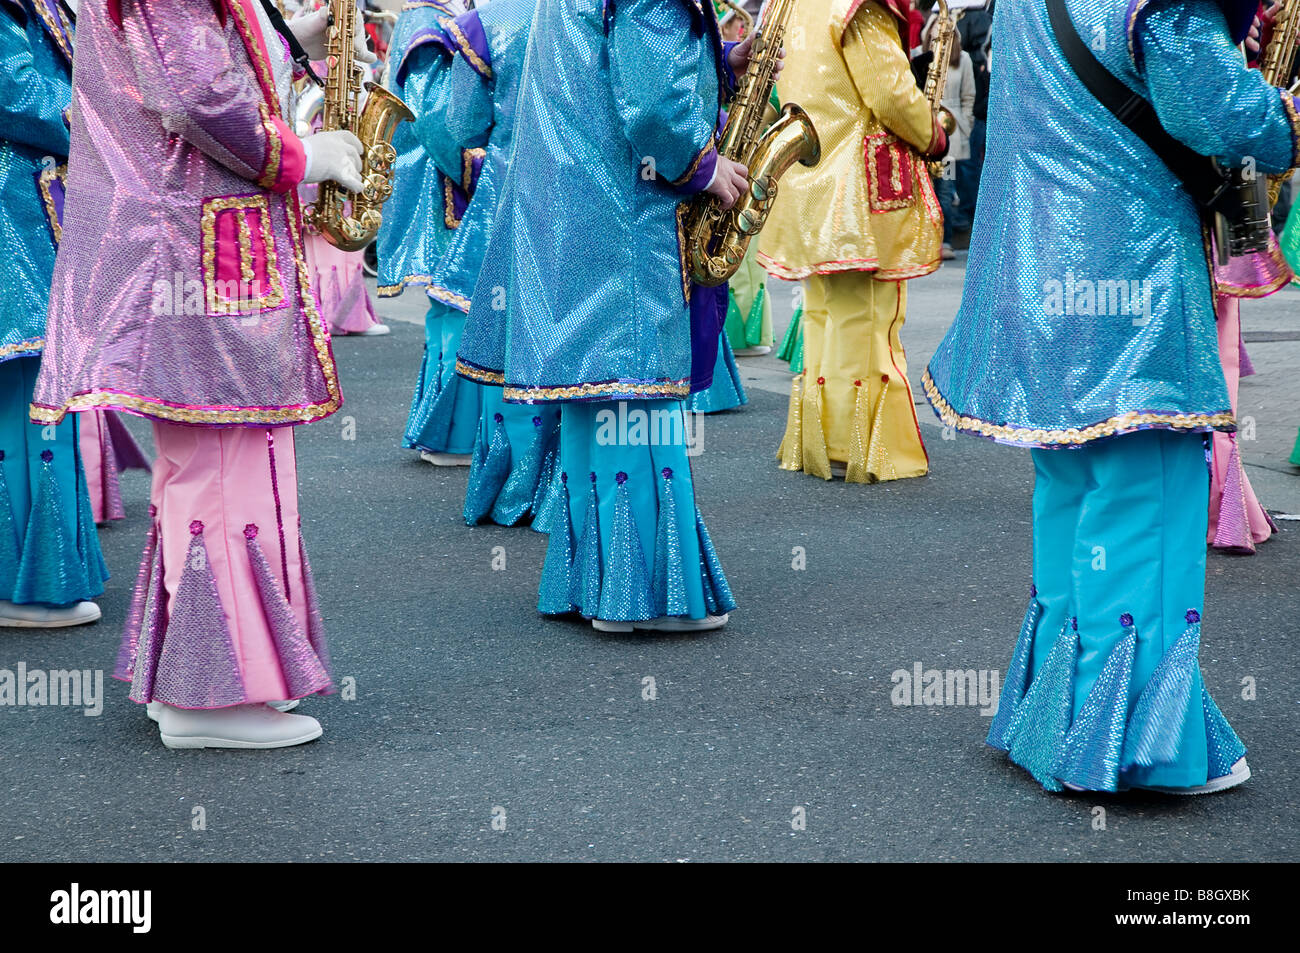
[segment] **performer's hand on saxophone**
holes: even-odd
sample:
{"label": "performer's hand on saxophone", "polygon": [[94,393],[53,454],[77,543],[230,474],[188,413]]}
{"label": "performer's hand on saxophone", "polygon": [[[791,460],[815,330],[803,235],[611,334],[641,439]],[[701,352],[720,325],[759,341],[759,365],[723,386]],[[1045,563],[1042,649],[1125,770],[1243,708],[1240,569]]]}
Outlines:
{"label": "performer's hand on saxophone", "polygon": [[[309,12],[300,12],[287,22],[299,42],[313,61],[324,61],[327,56],[330,20],[330,9],[328,5]],[[368,47],[368,38],[364,30],[358,30],[354,36],[355,58],[360,63],[374,63],[378,57]]]}
{"label": "performer's hand on saxophone", "polygon": [[[746,72],[752,55],[754,38],[757,34],[751,32],[741,41],[731,48],[728,57],[728,63],[735,74],[738,78]],[[784,66],[785,50],[783,46],[778,52],[776,64],[773,71],[773,79],[779,78]]]}
{"label": "performer's hand on saxophone", "polygon": [[706,188],[707,192],[717,198],[724,209],[731,209],[749,185],[749,174],[746,165],[719,154],[713,179]]}

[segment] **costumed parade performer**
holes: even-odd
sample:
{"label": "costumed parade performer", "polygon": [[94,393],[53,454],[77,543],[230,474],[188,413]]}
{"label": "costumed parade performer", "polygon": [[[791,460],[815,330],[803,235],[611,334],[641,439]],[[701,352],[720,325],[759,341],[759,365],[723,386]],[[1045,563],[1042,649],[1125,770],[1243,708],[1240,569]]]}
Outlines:
{"label": "costumed parade performer", "polygon": [[1257,4],[1222,0],[1030,0],[996,6],[997,63],[990,96],[988,149],[960,312],[923,377],[926,393],[945,425],[1030,451],[1035,466],[1033,581],[1028,609],[988,739],[1046,788],[1103,791],[1143,788],[1182,795],[1227,789],[1249,778],[1244,746],[1210,696],[1199,665],[1206,568],[1209,434],[1236,426],[1217,348],[1213,283],[1201,215],[1220,185],[1207,155],[1235,169],[1251,156],[1261,173],[1281,173],[1295,164],[1300,125],[1294,99],[1248,68],[1238,48],[1252,22]]}
{"label": "costumed parade performer", "polygon": [[[71,125],[68,196],[51,295],[47,351],[31,407],[33,421],[57,425],[70,411],[123,410],[151,419],[158,456],[154,466],[150,529],[114,675],[131,683],[131,700],[148,705],[167,747],[276,748],[310,741],[322,733],[316,719],[279,710],[295,700],[332,689],[324,637],[300,529],[293,427],[333,414],[342,399],[327,327],[315,304],[304,254],[298,184],[331,179],[350,191],[360,191],[361,142],[342,130],[300,139],[291,129],[293,65],[286,44],[256,0],[97,0],[82,4]],[[293,21],[298,42],[314,60],[325,56],[324,12]]]}
{"label": "costumed parade performer", "polygon": [[[385,206],[378,241],[380,297],[396,296],[410,286],[430,290],[433,275],[466,211],[483,158],[482,149],[460,154],[461,163],[451,176],[441,171],[434,155],[448,143],[445,115],[453,58],[459,47],[450,30],[453,19],[466,11],[460,0],[412,0],[402,8],[390,46],[390,86],[415,114],[415,122],[399,126],[392,143],[398,154],[393,175],[394,196]],[[404,434],[403,447],[418,450],[425,461],[442,466],[469,466],[477,435],[481,398],[480,387],[464,382],[455,372],[456,356],[464,326],[465,313],[431,294],[425,324],[425,351]]]}
{"label": "costumed parade performer", "polygon": [[[679,214],[706,188],[730,205],[747,183],[744,167],[718,154],[714,138],[723,93],[749,61],[747,46],[723,48],[711,6],[684,0],[540,0],[528,44],[516,113],[513,157],[505,179],[458,363],[461,374],[501,386],[507,403],[561,404],[560,496],[542,575],[538,609],[549,615],[579,614],[604,631],[712,629],[724,625],[734,602],[696,504],[682,410],[692,379],[691,285],[679,238]],[[700,336],[708,344],[699,364],[713,370],[719,323]]]}
{"label": "costumed parade performer", "polygon": [[0,627],[61,627],[94,622],[102,616],[94,599],[102,594],[108,574],[100,548],[75,419],[49,427],[29,422],[28,407],[46,346],[46,314],[63,209],[69,134],[65,116],[71,100],[74,17],[58,0],[0,0],[0,232],[9,260],[0,279],[0,479]]}
{"label": "costumed parade performer", "polygon": [[872,482],[923,476],[928,472],[928,459],[918,426],[900,333],[906,314],[907,280],[930,274],[939,267],[943,220],[925,160],[942,158],[948,142],[932,106],[914,81],[907,49],[908,4],[902,0],[805,0],[796,6],[793,22],[804,38],[781,82],[781,98],[798,102],[810,114],[821,138],[823,158],[816,167],[792,167],[781,186],[782,193],[760,238],[759,262],[776,278],[805,281],[801,321],[803,366],[792,383],[787,426],[778,454],[781,467],[829,479],[841,474],[847,482]]}

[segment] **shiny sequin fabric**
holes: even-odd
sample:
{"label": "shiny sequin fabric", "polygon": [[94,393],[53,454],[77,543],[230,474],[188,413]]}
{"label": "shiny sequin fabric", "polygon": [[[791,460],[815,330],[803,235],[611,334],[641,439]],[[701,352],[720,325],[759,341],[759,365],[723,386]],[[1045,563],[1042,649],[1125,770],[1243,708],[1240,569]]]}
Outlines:
{"label": "shiny sequin fabric", "polygon": [[[1178,182],[1141,141],[1092,97],[1069,69],[1051,33],[1043,0],[998,4],[994,22],[999,41],[989,103],[988,152],[960,312],[922,378],[927,396],[946,425],[1012,445],[1062,448],[1140,429],[1232,430],[1234,422],[1217,353],[1213,298],[1206,246],[1196,209]],[[1294,102],[1246,67],[1220,10],[1207,3],[1132,4],[1129,0],[1070,0],[1067,5],[1078,31],[1112,73],[1154,104],[1166,130],[1195,150],[1237,164],[1250,155],[1263,173],[1287,169],[1295,158],[1297,129]]]}
{"label": "shiny sequin fabric", "polygon": [[[290,63],[279,35],[265,36],[255,0],[223,0],[224,26],[209,0],[135,0],[121,5],[85,4],[79,24],[67,200],[51,295],[46,353],[32,408],[35,420],[56,422],[66,411],[111,408],[186,424],[216,426],[295,424],[326,417],[340,406],[341,395],[328,334],[315,303],[303,254],[297,186],[305,169],[304,147],[285,121]],[[120,8],[121,26],[109,17]]]}
{"label": "shiny sequin fabric", "polygon": [[686,0],[539,0],[519,94],[513,154],[471,309],[471,325],[460,348],[461,365],[504,383],[507,402],[683,397],[690,391],[691,355],[688,310],[678,227],[678,207],[707,184],[693,179],[710,156],[723,86],[720,42],[711,8]]}
{"label": "shiny sequin fabric", "polygon": [[429,289],[430,296],[462,311],[467,311],[479,273],[499,195],[512,152],[515,111],[528,37],[537,0],[495,0],[456,19],[459,53],[451,65],[445,119],[448,139],[455,147],[434,154],[440,163],[454,161],[456,166],[443,172],[458,177],[463,173],[465,151],[480,150],[484,155],[472,198],[433,274]]}
{"label": "shiny sequin fabric", "polygon": [[782,101],[800,104],[812,118],[821,142],[822,160],[811,168],[795,164],[781,179],[779,196],[759,240],[759,262],[775,277],[792,280],[847,271],[869,271],[881,279],[898,280],[928,275],[939,267],[943,217],[926,164],[918,155],[936,141],[934,116],[911,72],[905,43],[907,12],[873,0],[801,0],[795,5],[787,39],[787,66],[777,85]]}
{"label": "shiny sequin fabric", "polygon": [[434,269],[450,241],[455,221],[455,201],[465,202],[460,176],[450,179],[440,173],[424,142],[436,143],[447,136],[443,124],[454,45],[441,25],[465,11],[461,0],[415,0],[403,6],[389,46],[390,87],[416,115],[416,121],[398,125],[392,143],[397,153],[393,176],[393,195],[383,206],[383,221],[376,240],[379,263],[379,296],[399,296],[406,287],[427,287]]}
{"label": "shiny sequin fabric", "polygon": [[5,269],[0,270],[0,360],[41,354],[56,240],[70,137],[63,115],[71,100],[71,57],[72,23],[56,0],[0,0],[0,194],[0,243],[6,251]]}

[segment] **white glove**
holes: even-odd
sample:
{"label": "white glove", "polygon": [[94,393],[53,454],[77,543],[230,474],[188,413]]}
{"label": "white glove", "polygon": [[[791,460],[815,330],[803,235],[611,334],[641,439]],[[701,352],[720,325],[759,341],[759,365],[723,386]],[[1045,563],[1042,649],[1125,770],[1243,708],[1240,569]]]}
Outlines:
{"label": "white glove", "polygon": [[336,130],[313,134],[303,139],[307,162],[307,166],[304,178],[304,183],[317,183],[328,180],[336,183],[351,192],[360,192],[364,186],[361,178],[362,164],[362,143],[353,133],[343,130]]}
{"label": "white glove", "polygon": [[[288,25],[312,61],[323,61],[327,56],[329,5],[320,9],[304,13],[300,12],[288,21]],[[376,61],[377,57],[368,47],[368,40],[359,11],[357,21],[358,29],[354,37],[354,43],[356,60],[361,63],[371,63]]]}

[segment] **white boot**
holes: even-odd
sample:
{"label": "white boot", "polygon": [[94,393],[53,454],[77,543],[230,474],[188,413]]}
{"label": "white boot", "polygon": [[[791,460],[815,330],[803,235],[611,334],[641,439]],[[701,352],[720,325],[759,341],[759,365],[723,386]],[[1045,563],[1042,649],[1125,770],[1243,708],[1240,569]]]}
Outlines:
{"label": "white boot", "polygon": [[756,346],[751,346],[734,350],[734,357],[742,357],[765,356],[771,353],[773,349],[770,345],[758,345]]}
{"label": "white boot", "polygon": [[700,619],[696,619],[683,616],[666,616],[640,621],[611,621],[592,618],[592,626],[598,631],[614,633],[629,633],[635,630],[670,632],[688,632],[707,631],[721,628],[727,623],[729,615],[725,613],[721,615],[710,615]]}
{"label": "white boot", "polygon": [[[289,712],[299,706],[300,699],[279,701],[272,701],[265,703],[279,712]],[[161,711],[165,706],[163,702],[151,701],[146,704],[146,715],[155,722],[159,721]]]}
{"label": "white boot", "polygon": [[189,710],[163,705],[159,713],[160,738],[167,748],[212,748],[265,749],[287,747],[309,742],[321,736],[323,727],[313,717],[283,713],[261,703],[209,710]]}
{"label": "white boot", "polygon": [[6,600],[0,600],[0,627],[39,628],[54,628],[81,625],[91,623],[100,619],[102,614],[97,604],[90,601],[82,601],[63,607],[56,607],[45,604],[16,604]]}
{"label": "white boot", "polygon": [[469,466],[472,461],[472,454],[462,454],[438,453],[422,451],[420,455],[422,460],[436,466],[447,467]]}
{"label": "white boot", "polygon": [[360,332],[356,332],[354,336],[379,336],[388,335],[391,330],[387,324],[377,323]]}

